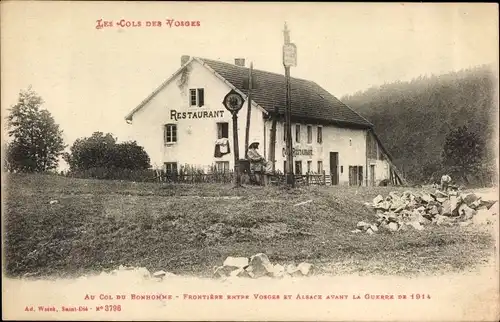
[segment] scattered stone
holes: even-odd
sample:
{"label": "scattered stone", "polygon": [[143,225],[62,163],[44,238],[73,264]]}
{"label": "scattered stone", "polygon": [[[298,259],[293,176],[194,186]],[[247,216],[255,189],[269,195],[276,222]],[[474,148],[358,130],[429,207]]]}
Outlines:
{"label": "scattered stone", "polygon": [[285,273],[285,267],[279,264],[275,264],[273,267],[273,277],[283,277]]}
{"label": "scattered stone", "polygon": [[355,229],[355,230],[350,231],[353,233],[360,233],[363,231],[359,229]]}
{"label": "scattered stone", "polygon": [[370,226],[370,224],[363,221],[361,221],[357,223],[357,228],[363,230],[363,231],[369,228]]}
{"label": "scattered stone", "polygon": [[390,223],[386,225],[387,228],[392,231],[397,231],[398,229],[398,224],[394,222],[390,222]]}
{"label": "scattered stone", "polygon": [[153,274],[152,276],[156,278],[162,278],[166,276],[167,274],[168,273],[162,270],[161,270],[159,271],[158,271],[154,273]]}
{"label": "scattered stone", "polygon": [[425,229],[424,228],[420,223],[420,222],[417,221],[413,221],[406,224],[410,226],[411,226],[415,229],[420,231]]}
{"label": "scattered stone", "polygon": [[51,200],[49,203],[50,205],[57,204],[60,202],[57,200]]}
{"label": "scattered stone", "polygon": [[243,268],[239,268],[235,270],[231,272],[230,271],[230,276],[232,277],[249,278],[253,277],[250,273]]}
{"label": "scattered stone", "polygon": [[464,222],[460,222],[459,225],[463,227],[471,225],[473,223],[470,221],[466,221]]}
{"label": "scattered stone", "polygon": [[378,227],[376,225],[372,224],[370,227],[370,229],[374,231],[375,232],[379,231],[378,230]]}
{"label": "scattered stone", "polygon": [[376,233],[370,228],[369,227],[366,231],[367,234],[372,235]]}
{"label": "scattered stone", "polygon": [[426,203],[430,203],[430,202],[434,201],[434,198],[430,195],[431,194],[423,193],[421,197],[422,200]]}

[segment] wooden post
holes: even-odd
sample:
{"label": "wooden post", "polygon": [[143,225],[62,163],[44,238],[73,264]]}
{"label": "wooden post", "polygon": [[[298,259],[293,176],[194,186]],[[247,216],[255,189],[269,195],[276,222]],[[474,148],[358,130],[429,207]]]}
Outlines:
{"label": "wooden post", "polygon": [[325,170],[322,171],[323,177],[323,184],[326,185],[326,174]]}
{"label": "wooden post", "polygon": [[276,151],[275,153],[276,147],[276,132],[277,120],[279,111],[278,106],[275,106],[273,119],[272,122],[271,132],[270,145],[270,152],[269,152],[271,163],[272,161],[272,170],[273,174],[275,173],[276,161]]}
{"label": "wooden post", "polygon": [[[290,66],[287,66],[284,61],[286,84],[286,105],[285,109],[286,139],[286,156],[288,168],[287,179],[287,184],[291,185],[293,189],[295,186],[295,180],[293,168],[293,153],[292,146],[291,123],[291,103],[290,80]],[[285,22],[284,33],[284,41],[285,45],[290,44],[290,38],[286,23]]]}
{"label": "wooden post", "polygon": [[235,182],[235,187],[240,187],[241,185],[241,180],[239,168],[239,154],[238,135],[237,114],[233,113],[232,117],[233,123],[233,138],[234,160]]}
{"label": "wooden post", "polygon": [[245,140],[245,158],[248,158],[249,135],[250,126],[251,112],[251,102],[252,82],[253,62],[250,65],[249,73],[248,92],[247,100],[248,104],[247,115],[246,125]]}

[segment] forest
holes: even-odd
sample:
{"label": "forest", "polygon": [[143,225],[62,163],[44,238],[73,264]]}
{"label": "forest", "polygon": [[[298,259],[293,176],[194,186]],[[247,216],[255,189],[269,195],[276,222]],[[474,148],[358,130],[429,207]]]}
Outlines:
{"label": "forest", "polygon": [[473,133],[484,146],[484,151],[481,155],[481,166],[474,175],[468,175],[470,183],[496,180],[495,159],[495,150],[497,146],[498,110],[497,105],[497,80],[495,71],[491,65],[483,65],[441,75],[420,76],[409,81],[398,81],[370,88],[341,98],[343,102],[365,117],[374,125],[374,129],[391,155],[394,162],[408,181],[415,183],[427,183],[437,180],[443,172],[449,171],[443,163],[443,150],[447,135],[453,130],[465,126],[469,132]]}

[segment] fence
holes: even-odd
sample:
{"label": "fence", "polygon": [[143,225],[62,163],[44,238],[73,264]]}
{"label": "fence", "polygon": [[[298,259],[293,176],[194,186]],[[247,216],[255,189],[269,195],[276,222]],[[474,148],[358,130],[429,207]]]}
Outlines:
{"label": "fence", "polygon": [[[221,183],[225,184],[233,182],[234,178],[234,171],[230,171],[220,172],[216,171],[207,173],[201,172],[176,173],[176,172],[169,173],[162,170],[155,170],[155,181],[159,182],[174,183],[185,183],[189,184],[204,183]],[[312,173],[308,173],[304,175],[295,175],[295,180],[298,185],[326,185],[328,181],[328,175],[327,177],[324,171],[322,174]],[[282,185],[286,184],[286,174],[278,172],[269,176],[271,185]],[[242,173],[242,183],[250,183],[250,175]]]}

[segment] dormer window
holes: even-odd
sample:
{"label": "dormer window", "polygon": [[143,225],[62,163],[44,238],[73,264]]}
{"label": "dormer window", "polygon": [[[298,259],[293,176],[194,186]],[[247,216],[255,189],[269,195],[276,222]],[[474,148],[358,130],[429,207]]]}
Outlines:
{"label": "dormer window", "polygon": [[190,89],[190,107],[200,107],[204,106],[204,90],[203,88],[199,88],[197,89]]}

